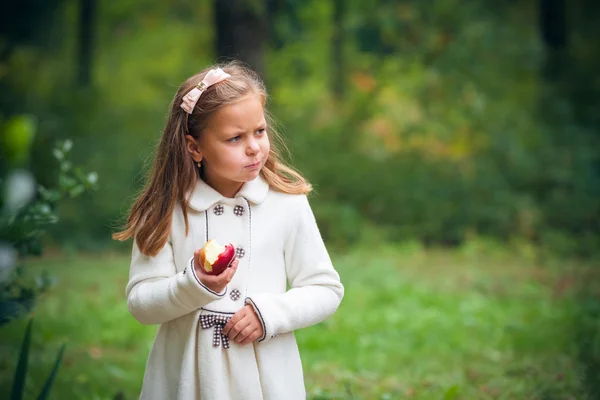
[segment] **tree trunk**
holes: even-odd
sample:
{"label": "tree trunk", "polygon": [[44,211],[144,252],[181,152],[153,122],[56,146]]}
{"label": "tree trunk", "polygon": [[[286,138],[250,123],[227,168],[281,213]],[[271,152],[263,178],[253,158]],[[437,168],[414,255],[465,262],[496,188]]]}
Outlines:
{"label": "tree trunk", "polygon": [[540,0],[539,5],[539,13],[541,37],[547,47],[554,50],[563,49],[567,44],[567,29],[566,8],[566,4],[565,0]]}
{"label": "tree trunk", "polygon": [[215,0],[216,42],[218,61],[237,59],[247,64],[264,78],[265,71],[264,62],[264,46],[266,35],[266,24],[265,7],[262,1],[234,0]]}
{"label": "tree trunk", "polygon": [[94,39],[94,24],[96,8],[96,0],[80,0],[79,31],[78,73],[78,84],[82,87],[89,87],[92,82],[92,69],[93,61]]}
{"label": "tree trunk", "polygon": [[332,91],[335,99],[339,100],[343,97],[345,80],[344,79],[343,41],[343,33],[344,29],[343,24],[344,8],[345,0],[333,0],[333,30],[331,47],[332,55],[332,61],[331,65],[332,69]]}

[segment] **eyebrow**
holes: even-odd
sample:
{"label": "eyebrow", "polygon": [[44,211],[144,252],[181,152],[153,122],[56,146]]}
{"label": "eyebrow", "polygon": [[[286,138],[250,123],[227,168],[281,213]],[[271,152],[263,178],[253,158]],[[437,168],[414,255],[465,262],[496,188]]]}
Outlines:
{"label": "eyebrow", "polygon": [[[227,136],[243,134],[248,133],[244,130],[240,129],[233,129],[230,131],[228,131],[224,134]],[[268,125],[265,121],[264,123],[258,124],[258,126],[254,129],[265,129],[269,126]]]}

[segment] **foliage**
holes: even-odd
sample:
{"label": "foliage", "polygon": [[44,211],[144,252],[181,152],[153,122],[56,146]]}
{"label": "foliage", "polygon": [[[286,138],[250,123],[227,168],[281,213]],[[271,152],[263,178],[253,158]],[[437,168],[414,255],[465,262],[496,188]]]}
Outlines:
{"label": "foliage", "polygon": [[[22,399],[25,391],[25,383],[27,374],[29,355],[29,351],[31,343],[31,335],[33,318],[28,322],[20,353],[17,367],[15,371],[11,395],[11,400],[18,400]],[[60,365],[64,351],[65,345],[63,345],[60,349],[50,374],[48,377],[38,398],[39,400],[43,400],[48,398],[50,391]]]}
{"label": "foliage", "polygon": [[[306,32],[270,58],[276,71],[284,71],[271,80],[278,114],[283,116],[296,147],[295,158],[319,188],[320,199],[354,208],[365,218],[387,228],[393,239],[418,239],[425,243],[456,244],[475,234],[507,240],[518,236],[564,254],[591,256],[600,246],[600,179],[597,167],[600,157],[597,125],[590,124],[594,112],[580,99],[599,104],[591,89],[585,90],[574,77],[583,64],[583,53],[572,52],[561,85],[543,76],[547,64],[531,11],[519,3],[495,7],[485,2],[467,5],[452,1],[383,3],[382,8],[351,2],[346,23],[348,72],[345,97],[335,101],[325,89],[330,66],[319,62],[329,54],[328,43],[316,39],[329,34],[327,7],[307,4]],[[570,97],[564,87],[579,91],[582,99]]]}
{"label": "foliage", "polygon": [[0,200],[0,239],[2,254],[2,276],[0,280],[0,324],[6,322],[32,308],[35,297],[48,288],[51,283],[50,277],[46,274],[42,274],[32,279],[26,279],[22,262],[23,258],[29,255],[42,255],[42,239],[48,225],[55,224],[58,220],[56,205],[65,198],[73,198],[96,186],[97,177],[95,173],[86,174],[78,167],[74,167],[68,159],[68,155],[72,148],[72,141],[61,142],[52,151],[59,165],[58,184],[56,188],[49,188],[36,184],[32,175],[25,167],[35,132],[35,123],[32,117],[16,116],[7,121],[2,132],[3,148],[6,152],[5,177],[0,177],[0,183],[4,194]]}
{"label": "foliage", "polygon": [[[310,399],[415,399],[450,398],[456,390],[459,399],[521,398],[594,398],[600,362],[598,320],[600,280],[595,262],[580,263],[552,257],[540,266],[527,243],[516,243],[509,248],[490,241],[472,240],[454,250],[426,250],[415,241],[400,245],[354,246],[352,250],[331,255],[347,291],[341,305],[332,318],[321,324],[296,331],[303,363],[308,394]],[[38,346],[57,347],[64,337],[69,336],[69,351],[53,389],[56,398],[113,398],[117,392],[127,399],[138,396],[145,364],[157,328],[137,323],[128,312],[123,289],[127,282],[128,256],[106,252],[103,256],[58,257],[36,261],[31,272],[50,267],[60,277],[59,283],[37,307]],[[0,371],[11,370],[26,320],[0,329]],[[42,382],[53,363],[53,356],[38,354],[31,368],[32,382]],[[580,301],[581,286],[588,286],[590,296],[585,303]],[[0,388],[8,388],[5,380],[0,382]]]}
{"label": "foliage", "polygon": [[[42,254],[42,237],[47,226],[58,221],[58,216],[55,211],[57,203],[67,197],[72,198],[79,196],[86,190],[94,188],[97,180],[96,173],[85,174],[79,167],[74,167],[67,157],[73,146],[71,141],[60,142],[52,151],[59,165],[58,184],[56,188],[37,185],[31,173],[27,168],[31,145],[36,132],[35,120],[29,116],[13,116],[2,126],[0,138],[2,142],[3,158],[0,180],[0,186],[3,190],[0,199],[0,325],[6,324],[33,309],[36,298],[49,289],[52,281],[48,274],[43,272],[34,276],[28,275],[23,261],[26,256]],[[31,317],[25,331],[18,363],[14,375],[11,399],[22,399],[25,391],[33,319]],[[62,359],[64,348],[63,344],[38,398],[45,399],[49,396],[50,390]]]}
{"label": "foliage", "polygon": [[[266,60],[270,105],[292,145],[294,164],[314,182],[318,195],[314,200],[328,240],[343,245],[355,244],[364,225],[379,226],[390,240],[417,239],[427,244],[457,244],[476,234],[507,240],[518,237],[564,254],[591,256],[600,246],[600,180],[597,166],[600,162],[595,71],[600,67],[600,58],[594,50],[593,20],[577,9],[583,2],[572,3],[573,19],[569,29],[574,40],[567,54],[550,56],[539,39],[536,10],[529,1],[461,3],[456,0],[345,2],[342,21],[343,71],[331,65],[334,2],[278,0]],[[52,180],[45,166],[53,161],[45,155],[49,137],[64,137],[74,131],[84,143],[73,155],[76,161],[108,177],[95,197],[61,204],[62,224],[53,229],[58,243],[92,247],[109,238],[149,169],[153,146],[158,140],[168,106],[179,82],[214,60],[211,3],[182,0],[172,4],[127,1],[101,4],[96,15],[98,33],[94,67],[95,86],[87,91],[74,88],[77,8],[66,2],[55,15],[57,28],[48,36],[63,39],[52,43],[47,50],[21,47],[3,64],[12,94],[43,120],[42,134],[33,149],[39,161],[34,171],[43,183]],[[332,76],[342,74],[344,92],[340,98],[330,93]]]}

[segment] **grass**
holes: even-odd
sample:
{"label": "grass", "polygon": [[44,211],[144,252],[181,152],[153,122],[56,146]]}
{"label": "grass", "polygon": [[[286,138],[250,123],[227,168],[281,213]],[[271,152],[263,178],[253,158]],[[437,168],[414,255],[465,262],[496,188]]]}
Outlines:
{"label": "grass", "polygon": [[[546,260],[543,264],[526,249],[511,252],[481,243],[474,243],[455,251],[427,250],[411,245],[371,249],[361,248],[333,257],[346,288],[345,298],[337,314],[324,323],[296,332],[304,364],[307,388],[310,399],[593,399],[597,398],[600,366],[600,306],[597,273],[592,264]],[[156,329],[140,325],[128,314],[124,295],[129,263],[127,256],[111,254],[103,256],[52,257],[30,262],[32,271],[47,270],[60,279],[58,285],[41,300],[36,308],[30,364],[31,375],[27,382],[28,394],[32,397],[39,392],[61,343],[67,342],[65,357],[52,392],[54,399],[137,399],[147,355]],[[7,398],[26,321],[20,320],[0,328],[0,398]]]}

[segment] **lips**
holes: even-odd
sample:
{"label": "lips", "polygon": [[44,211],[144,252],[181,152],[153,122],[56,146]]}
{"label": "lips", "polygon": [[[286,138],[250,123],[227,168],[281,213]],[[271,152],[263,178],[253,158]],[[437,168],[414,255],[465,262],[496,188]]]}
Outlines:
{"label": "lips", "polygon": [[246,168],[248,168],[252,169],[257,168],[259,167],[261,163],[259,162],[249,165],[247,165]]}

